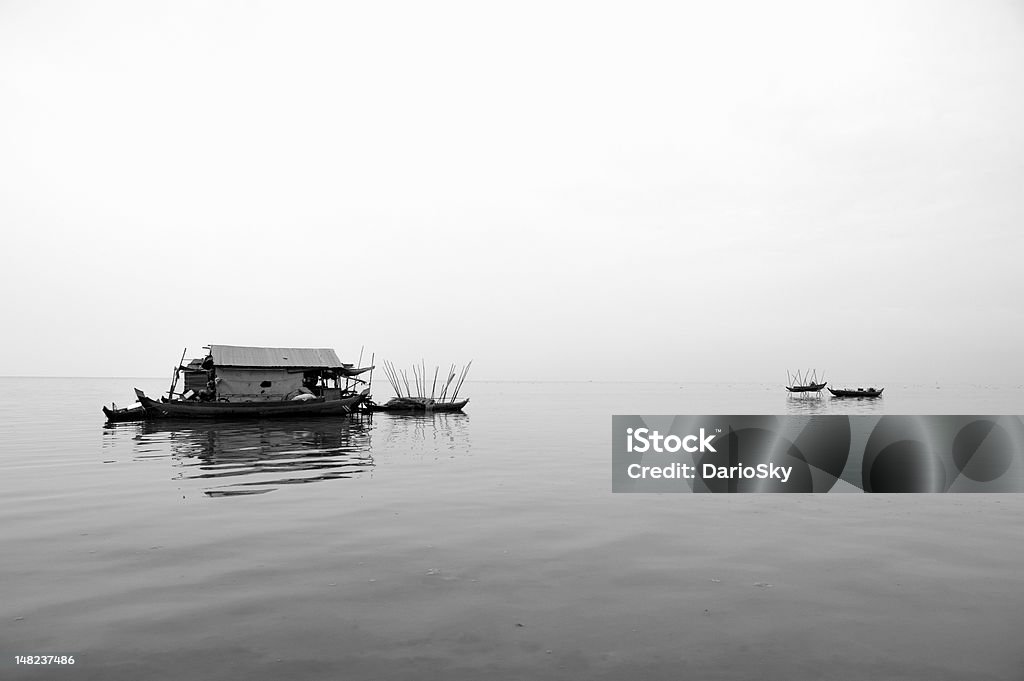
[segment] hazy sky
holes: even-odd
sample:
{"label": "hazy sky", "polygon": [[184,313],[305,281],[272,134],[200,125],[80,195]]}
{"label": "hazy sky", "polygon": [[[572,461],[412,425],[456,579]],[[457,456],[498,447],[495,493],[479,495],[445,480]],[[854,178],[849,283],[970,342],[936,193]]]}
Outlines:
{"label": "hazy sky", "polygon": [[1024,273],[1024,4],[1006,1],[754,2],[555,2],[60,2],[0,0],[0,313],[4,322],[0,375],[167,375],[186,344],[199,354],[204,343],[335,347],[346,361],[356,361],[360,345],[403,366],[423,358],[430,366],[475,359],[473,377],[503,379],[783,380],[786,368],[818,367],[837,380],[1024,382]]}

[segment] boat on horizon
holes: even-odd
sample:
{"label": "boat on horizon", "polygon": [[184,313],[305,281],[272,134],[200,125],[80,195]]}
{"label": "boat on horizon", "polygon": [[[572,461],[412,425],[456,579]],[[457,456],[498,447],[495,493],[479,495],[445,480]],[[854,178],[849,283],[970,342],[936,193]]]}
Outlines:
{"label": "boat on horizon", "polygon": [[787,391],[792,393],[813,392],[819,392],[826,387],[827,383],[823,382],[824,383],[811,383],[803,385],[786,386]]}
{"label": "boat on horizon", "polygon": [[786,386],[786,390],[791,393],[800,393],[819,392],[825,388],[827,384],[823,374],[820,383],[815,371],[809,370],[802,375],[800,371],[791,375],[787,369],[787,376],[788,382]]}
{"label": "boat on horizon", "polygon": [[828,388],[829,392],[835,397],[880,397],[885,388],[877,388],[872,387],[867,389],[861,388],[855,389],[838,389]]}

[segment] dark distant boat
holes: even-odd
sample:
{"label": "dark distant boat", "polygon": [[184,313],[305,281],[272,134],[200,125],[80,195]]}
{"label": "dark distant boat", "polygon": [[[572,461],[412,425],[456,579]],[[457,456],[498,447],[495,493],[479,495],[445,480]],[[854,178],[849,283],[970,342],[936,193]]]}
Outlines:
{"label": "dark distant boat", "polygon": [[147,419],[145,409],[140,402],[127,407],[117,408],[116,403],[112,403],[111,409],[103,405],[102,409],[109,423],[115,423],[139,421]]}
{"label": "dark distant boat", "polygon": [[444,402],[427,398],[403,397],[396,397],[381,405],[371,402],[366,405],[367,410],[373,412],[414,413],[454,413],[461,412],[470,399]]}
{"label": "dark distant boat", "polygon": [[786,390],[791,393],[819,393],[828,384],[824,379],[824,373],[819,382],[816,370],[809,369],[805,372],[798,371],[792,374],[787,370],[787,380]]}
{"label": "dark distant boat", "polygon": [[792,393],[813,392],[819,392],[826,387],[827,383],[826,382],[818,383],[813,383],[805,385],[786,386],[787,391]]}
{"label": "dark distant boat", "polygon": [[885,388],[876,389],[874,388],[863,389],[865,388],[851,389],[837,389],[829,388],[829,392],[835,397],[880,397]]}

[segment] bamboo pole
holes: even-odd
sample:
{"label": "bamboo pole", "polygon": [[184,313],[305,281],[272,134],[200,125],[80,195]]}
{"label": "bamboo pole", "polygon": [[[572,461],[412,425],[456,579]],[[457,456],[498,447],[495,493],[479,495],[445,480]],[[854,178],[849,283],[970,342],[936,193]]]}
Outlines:
{"label": "bamboo pole", "polygon": [[443,390],[440,398],[443,402],[447,394],[448,389],[455,375],[454,370],[454,364],[452,364],[449,370],[448,377]]}
{"label": "bamboo pole", "polygon": [[398,397],[402,396],[400,385],[398,378],[393,365],[390,361],[385,360],[383,366],[387,377],[392,388]]}
{"label": "bamboo pole", "polygon": [[371,353],[371,367],[367,384],[368,389],[372,389],[372,380],[375,363],[374,362],[375,357],[375,353]]}
{"label": "bamboo pole", "polygon": [[172,398],[173,393],[175,389],[182,363],[187,352],[187,345],[183,350],[181,358],[173,373],[171,385],[168,392],[168,401]]}
{"label": "bamboo pole", "polygon": [[389,369],[392,379],[394,388],[398,397],[402,397],[401,381],[394,364],[389,362]]}
{"label": "bamboo pole", "polygon": [[472,359],[464,368],[461,376],[453,394],[451,402],[455,402],[459,391],[464,382],[470,368],[472,364]]}
{"label": "bamboo pole", "polygon": [[[366,345],[361,345],[359,356],[356,366],[357,370],[361,366],[363,353]],[[349,390],[350,384],[349,378],[350,377],[346,376],[345,381],[345,391]]]}

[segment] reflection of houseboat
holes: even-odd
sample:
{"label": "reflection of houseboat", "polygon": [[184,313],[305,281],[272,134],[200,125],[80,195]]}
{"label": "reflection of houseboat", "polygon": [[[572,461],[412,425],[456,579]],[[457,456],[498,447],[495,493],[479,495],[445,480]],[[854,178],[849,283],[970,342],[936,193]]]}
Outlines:
{"label": "reflection of houseboat", "polygon": [[[155,401],[136,389],[136,394],[145,411],[146,418],[204,418],[223,419],[324,416],[350,413],[369,398],[369,390],[355,391],[362,381],[356,377],[373,368],[342,363],[332,349],[278,348],[211,345],[207,356],[178,367],[167,397]],[[184,392],[175,393],[180,373],[184,375]]]}

